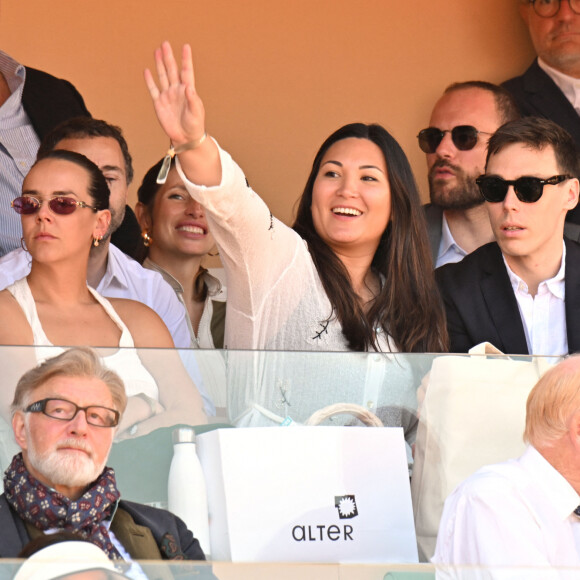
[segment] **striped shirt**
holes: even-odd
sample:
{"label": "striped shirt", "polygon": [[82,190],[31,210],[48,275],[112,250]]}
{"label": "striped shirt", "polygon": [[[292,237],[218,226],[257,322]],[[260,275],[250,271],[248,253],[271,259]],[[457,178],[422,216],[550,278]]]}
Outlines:
{"label": "striped shirt", "polygon": [[10,207],[10,202],[21,193],[23,180],[35,160],[40,141],[22,105],[22,96],[26,75],[25,67],[14,60],[6,54],[0,51],[0,72],[6,80],[12,94],[0,107],[0,256],[5,254],[20,246],[20,241],[22,234],[20,216]]}

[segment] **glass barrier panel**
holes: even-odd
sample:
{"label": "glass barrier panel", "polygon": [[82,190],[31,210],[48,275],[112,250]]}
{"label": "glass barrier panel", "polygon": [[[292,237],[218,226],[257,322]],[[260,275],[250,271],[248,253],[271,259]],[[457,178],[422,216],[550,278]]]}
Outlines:
{"label": "glass barrier panel", "polygon": [[[219,429],[263,427],[297,428],[313,421],[323,426],[361,426],[373,422],[402,429],[420,561],[427,562],[432,556],[444,500],[460,482],[483,466],[517,457],[526,449],[522,439],[527,395],[541,374],[558,361],[554,358],[529,356],[354,353],[174,350],[166,349],[97,349],[108,367],[118,370],[126,386],[128,405],[118,429],[108,462],[114,468],[122,498],[167,509],[169,469],[174,455],[173,436],[176,426],[189,426],[198,434]],[[38,361],[58,355],[63,349],[55,347],[0,347],[0,469],[5,470],[19,449],[12,432],[10,407],[18,379]],[[346,412],[336,414],[319,412],[335,405]],[[247,503],[260,502],[262,497],[247,497]],[[380,465],[382,457],[374,457],[374,465]]]}

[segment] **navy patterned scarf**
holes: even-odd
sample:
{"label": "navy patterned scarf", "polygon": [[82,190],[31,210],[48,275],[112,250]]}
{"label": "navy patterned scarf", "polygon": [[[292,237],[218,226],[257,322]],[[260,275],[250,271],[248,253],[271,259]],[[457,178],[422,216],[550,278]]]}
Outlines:
{"label": "navy patterned scarf", "polygon": [[105,522],[114,513],[120,494],[116,486],[114,470],[106,467],[98,478],[85,492],[80,498],[74,501],[53,489],[46,486],[31,475],[26,468],[21,452],[14,457],[4,476],[4,493],[9,504],[24,521],[43,531],[56,528],[77,533],[82,537],[91,541],[105,551],[111,559],[123,559],[112,543]]}

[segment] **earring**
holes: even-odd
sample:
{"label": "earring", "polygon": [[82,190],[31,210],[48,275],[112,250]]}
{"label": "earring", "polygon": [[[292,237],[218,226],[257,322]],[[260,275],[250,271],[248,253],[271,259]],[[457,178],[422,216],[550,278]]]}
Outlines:
{"label": "earring", "polygon": [[103,236],[99,236],[101,237],[95,237],[93,240],[93,245],[94,247],[98,247],[101,240],[102,240]]}
{"label": "earring", "polygon": [[23,236],[22,235],[20,243],[21,247],[25,252],[29,253],[28,248],[26,246],[25,241]]}
{"label": "earring", "polygon": [[141,234],[141,235],[143,239],[143,245],[146,247],[150,247],[153,241],[152,237],[149,234],[147,230],[143,230]]}
{"label": "earring", "polygon": [[215,253],[208,252],[208,256],[213,257],[219,256],[219,250],[216,249]]}

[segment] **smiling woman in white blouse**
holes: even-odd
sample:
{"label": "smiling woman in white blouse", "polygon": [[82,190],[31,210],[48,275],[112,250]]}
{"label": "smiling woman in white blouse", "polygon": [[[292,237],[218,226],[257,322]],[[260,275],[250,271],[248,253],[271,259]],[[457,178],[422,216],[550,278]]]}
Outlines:
{"label": "smiling woman in white blouse", "polygon": [[275,219],[265,204],[249,187],[242,171],[206,132],[204,107],[195,89],[190,46],[183,47],[181,71],[167,42],[155,52],[158,84],[149,70],[144,75],[160,123],[174,147],[167,158],[177,154],[177,168],[190,195],[205,208],[209,226],[218,246],[228,281],[228,316],[225,341],[228,348],[296,350],[361,350],[424,352],[447,350],[447,339],[443,309],[436,290],[419,197],[407,159],[397,142],[380,126],[357,124],[344,126],[328,138],[317,155],[300,204],[294,230]]}

